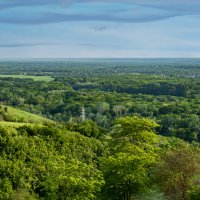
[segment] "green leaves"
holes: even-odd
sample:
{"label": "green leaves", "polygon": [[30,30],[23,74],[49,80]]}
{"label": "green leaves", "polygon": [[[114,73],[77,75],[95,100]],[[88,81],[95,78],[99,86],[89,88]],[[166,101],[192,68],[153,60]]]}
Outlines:
{"label": "green leaves", "polygon": [[194,178],[198,175],[200,174],[200,155],[198,150],[193,148],[188,145],[182,145],[182,147],[178,149],[174,149],[166,152],[163,156],[159,165],[156,171],[158,184],[159,183],[160,184],[163,191],[169,199],[179,200],[181,199],[186,200],[188,191],[193,187],[199,183],[197,181],[195,184]]}
{"label": "green leaves", "polygon": [[103,146],[99,140],[87,138],[78,133],[73,133],[65,130],[49,127],[20,127],[18,130],[14,129],[0,129],[0,145],[1,149],[0,154],[0,199],[8,199],[11,194],[13,198],[17,198],[21,195],[17,192],[22,190],[25,198],[29,194],[37,194],[40,198],[47,199],[86,199],[84,200],[93,199],[104,183],[102,173],[97,168],[98,155],[101,155],[103,150]]}
{"label": "green leaves", "polygon": [[94,199],[95,197],[95,193],[99,191],[104,182],[101,172],[97,170],[94,166],[85,164],[77,160],[71,160],[66,163],[67,162],[55,162],[49,163],[49,167],[50,169],[49,174],[45,179],[45,180],[42,184],[47,195],[46,194],[46,199],[53,199],[57,200],[61,199],[72,200],[85,200]]}
{"label": "green leaves", "polygon": [[160,125],[157,124],[151,120],[143,118],[139,118],[134,116],[135,117],[128,117],[120,118],[116,120],[116,125],[112,135],[115,138],[127,138],[128,141],[132,143],[139,142],[155,142],[156,136],[153,132],[154,129]]}
{"label": "green leaves", "polygon": [[[130,200],[136,198],[143,199],[148,199],[148,194],[151,195],[151,199],[158,198],[164,198],[158,187],[159,185],[162,192],[170,199],[185,199],[188,192],[190,191],[190,197],[198,197],[197,184],[200,171],[199,145],[196,144],[195,148],[179,139],[170,139],[164,138],[155,134],[154,129],[159,126],[151,120],[137,117],[125,117],[117,119],[111,133],[99,140],[95,138],[102,130],[95,123],[87,120],[80,124],[76,124],[76,128],[82,133],[68,131],[63,127],[54,127],[50,125],[46,127],[28,126],[18,128],[0,129],[0,199],[18,199],[22,200],[29,199],[58,200],[85,200],[100,199],[105,200],[109,199],[122,200],[120,199]],[[157,185],[152,184],[157,180]]]}
{"label": "green leaves", "polygon": [[157,148],[158,137],[156,135],[153,131],[158,125],[154,122],[150,120],[142,118],[134,117],[124,117],[116,120],[116,125],[112,133],[113,139],[111,139],[110,144],[112,147],[111,155],[106,158],[102,158],[100,163],[101,169],[104,175],[106,183],[103,189],[103,194],[109,199],[124,199],[129,200],[136,196],[139,192],[147,190],[151,181],[149,176],[151,167],[156,163],[157,156],[156,152]]}

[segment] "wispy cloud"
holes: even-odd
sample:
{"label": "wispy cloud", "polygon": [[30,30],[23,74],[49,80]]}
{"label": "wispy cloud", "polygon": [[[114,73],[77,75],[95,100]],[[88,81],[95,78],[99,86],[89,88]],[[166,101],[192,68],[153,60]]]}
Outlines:
{"label": "wispy cloud", "polygon": [[101,2],[106,4],[107,3],[126,3],[146,6],[159,8],[164,9],[168,9],[179,10],[186,11],[184,10],[191,11],[198,10],[200,4],[199,0],[169,0],[165,1],[161,0],[1,0],[0,4],[0,8],[6,8],[22,6],[33,6],[52,5],[58,5],[62,6],[71,5],[78,3],[88,3]]}
{"label": "wispy cloud", "polygon": [[1,9],[10,8],[24,6],[22,7],[31,6],[40,6],[44,5],[57,4],[61,3],[63,1],[49,0],[1,0],[0,5],[0,7]]}
{"label": "wispy cloud", "polygon": [[146,22],[157,21],[173,17],[180,16],[183,14],[171,12],[159,13],[158,13],[151,14],[151,13],[144,15],[140,15],[140,16],[132,14],[127,13],[123,13],[123,15],[120,13],[108,14],[110,13],[104,14],[96,14],[98,15],[92,14],[65,14],[59,13],[50,12],[46,13],[38,13],[34,15],[29,15],[25,17],[23,15],[14,17],[12,16],[6,16],[0,17],[0,23],[14,24],[33,25],[51,23],[67,22],[74,21],[101,21],[108,22],[129,23],[142,23]]}
{"label": "wispy cloud", "polygon": [[[1,0],[0,5],[0,9],[10,8],[13,11],[1,11],[0,16],[0,23],[29,25],[38,24],[54,23],[74,21],[104,21],[108,22],[131,23],[142,23],[162,20],[174,17],[182,16],[187,15],[200,15],[200,3],[196,0],[190,0],[189,3],[185,0],[167,0],[169,1],[153,0],[149,1],[145,0],[104,0],[100,1],[92,0],[28,0]],[[112,10],[106,10],[106,6],[112,4],[118,4],[124,5],[128,5],[126,9],[121,9],[120,6],[116,6],[116,8]],[[81,9],[75,10],[69,8],[63,9],[64,6],[69,5],[75,5],[80,2],[83,5]],[[27,13],[24,7],[28,7],[27,10],[31,8],[31,12]],[[54,13],[52,11],[52,6],[57,6]],[[91,10],[88,14],[88,6]],[[95,9],[97,11],[96,13],[91,9]],[[103,31],[100,29],[96,29],[96,31]],[[105,5],[100,7],[99,8],[99,4]],[[34,8],[33,6],[38,6]],[[92,5],[92,8],[89,7]]]}
{"label": "wispy cloud", "polygon": [[46,45],[50,45],[52,44],[38,43],[0,43],[0,48],[13,48],[26,47],[39,46]]}
{"label": "wispy cloud", "polygon": [[88,28],[97,32],[102,32],[107,30],[110,28],[107,26],[93,26],[95,27],[90,27]]}
{"label": "wispy cloud", "polygon": [[81,43],[83,44],[78,44],[78,46],[88,47],[91,48],[99,48],[97,49],[102,48],[112,48],[110,49],[116,48],[120,48],[120,49],[124,47],[124,46],[116,44],[107,44],[93,43]]}
{"label": "wispy cloud", "polygon": [[154,57],[165,56],[169,57],[174,56],[192,56],[196,51],[199,56],[200,29],[198,26],[200,15],[200,0],[0,0],[0,57],[10,57],[14,56],[21,57],[116,57],[147,57],[152,56]]}

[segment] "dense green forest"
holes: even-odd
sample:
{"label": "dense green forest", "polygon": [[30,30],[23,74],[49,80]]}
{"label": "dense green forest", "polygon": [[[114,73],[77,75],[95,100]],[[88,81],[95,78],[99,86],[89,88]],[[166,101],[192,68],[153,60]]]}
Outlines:
{"label": "dense green forest", "polygon": [[0,63],[0,171],[0,199],[23,200],[27,199],[40,200],[52,199],[59,200],[87,200],[91,199],[102,200],[163,200],[175,200],[200,199],[200,86],[200,59],[172,59],[98,60],[42,61],[17,61]]}

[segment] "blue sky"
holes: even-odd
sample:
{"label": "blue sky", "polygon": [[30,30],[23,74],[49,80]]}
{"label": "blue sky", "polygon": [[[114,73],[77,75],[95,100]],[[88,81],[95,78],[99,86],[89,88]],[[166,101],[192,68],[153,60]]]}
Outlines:
{"label": "blue sky", "polygon": [[200,0],[101,0],[97,1],[93,0],[0,0],[0,58],[95,58],[99,57],[110,58],[146,58],[195,57],[200,57]]}

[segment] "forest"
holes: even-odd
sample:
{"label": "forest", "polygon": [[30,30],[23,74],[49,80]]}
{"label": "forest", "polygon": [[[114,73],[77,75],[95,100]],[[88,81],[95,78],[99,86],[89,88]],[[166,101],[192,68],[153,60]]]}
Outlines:
{"label": "forest", "polygon": [[75,59],[75,60],[1,61],[0,68],[0,199],[7,200],[107,200],[200,200],[200,68],[200,59]]}

